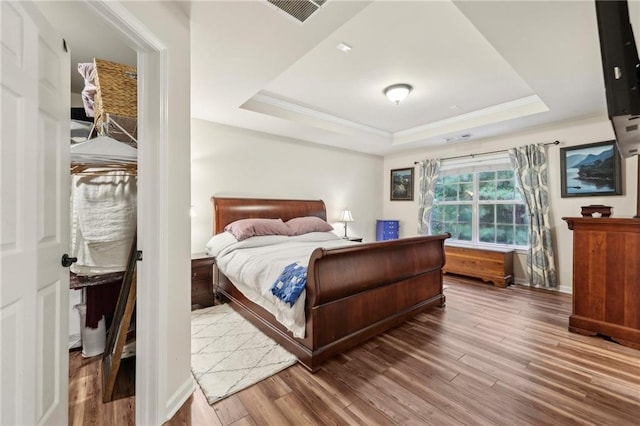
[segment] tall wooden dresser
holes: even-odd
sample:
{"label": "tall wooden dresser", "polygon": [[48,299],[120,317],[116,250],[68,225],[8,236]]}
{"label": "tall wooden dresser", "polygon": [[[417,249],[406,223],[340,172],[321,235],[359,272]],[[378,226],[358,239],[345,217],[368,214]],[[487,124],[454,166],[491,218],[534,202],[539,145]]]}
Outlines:
{"label": "tall wooden dresser", "polygon": [[621,344],[640,349],[640,219],[575,217],[564,217],[569,229],[573,230],[573,308],[569,323],[569,331],[589,335],[599,335],[607,336]]}

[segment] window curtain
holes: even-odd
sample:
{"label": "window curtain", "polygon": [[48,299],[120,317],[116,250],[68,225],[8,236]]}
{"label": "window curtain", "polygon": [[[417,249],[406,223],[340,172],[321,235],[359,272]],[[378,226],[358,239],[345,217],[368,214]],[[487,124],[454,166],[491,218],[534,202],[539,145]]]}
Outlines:
{"label": "window curtain", "polygon": [[440,168],[440,159],[431,159],[419,162],[420,167],[418,185],[419,183],[418,200],[418,235],[428,235],[430,227],[430,219],[434,198],[435,188]]}
{"label": "window curtain", "polygon": [[529,273],[529,286],[551,288],[557,286],[555,263],[549,216],[549,195],[547,158],[544,145],[528,145],[509,149],[509,155],[521,193],[530,216],[530,223],[529,246],[527,258],[527,265]]}

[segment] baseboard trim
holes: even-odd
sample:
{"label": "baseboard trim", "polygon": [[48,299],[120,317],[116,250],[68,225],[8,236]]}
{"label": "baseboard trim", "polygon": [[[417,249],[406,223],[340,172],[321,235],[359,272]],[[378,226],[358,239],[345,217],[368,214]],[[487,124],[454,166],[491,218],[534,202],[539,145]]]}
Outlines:
{"label": "baseboard trim", "polygon": [[[550,288],[549,290],[557,291],[558,292],[568,294],[572,294],[572,286],[562,286],[562,285],[557,288]],[[515,277],[517,278],[514,278],[514,284],[526,286],[530,286],[526,278],[519,277]]]}
{"label": "baseboard trim", "polygon": [[559,292],[568,294],[572,294],[572,286],[565,286],[561,285],[558,289]]}
{"label": "baseboard trim", "polygon": [[171,397],[167,402],[167,406],[165,422],[169,421],[184,404],[186,401],[193,393],[196,389],[196,383],[194,379],[192,374],[190,373],[188,378],[178,389]]}
{"label": "baseboard trim", "polygon": [[521,285],[528,285],[528,282],[526,278],[519,277],[515,277],[514,280],[514,284]]}

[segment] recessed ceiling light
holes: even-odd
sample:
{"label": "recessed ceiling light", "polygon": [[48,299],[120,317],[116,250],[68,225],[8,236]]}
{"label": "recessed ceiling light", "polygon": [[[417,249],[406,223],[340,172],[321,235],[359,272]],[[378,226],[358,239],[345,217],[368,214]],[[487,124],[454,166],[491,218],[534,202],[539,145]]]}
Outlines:
{"label": "recessed ceiling light", "polygon": [[453,110],[457,110],[461,108],[459,105],[453,105],[449,107],[449,108]]}
{"label": "recessed ceiling light", "polygon": [[352,48],[351,46],[345,43],[341,42],[335,47],[339,50],[345,53],[349,52]]}

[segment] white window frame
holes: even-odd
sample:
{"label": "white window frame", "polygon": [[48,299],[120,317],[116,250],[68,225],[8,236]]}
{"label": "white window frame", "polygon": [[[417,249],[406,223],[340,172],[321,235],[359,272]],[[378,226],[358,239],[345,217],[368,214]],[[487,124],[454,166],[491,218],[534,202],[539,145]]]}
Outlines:
{"label": "white window frame", "polygon": [[[474,175],[472,182],[474,195],[472,201],[444,201],[437,203],[439,206],[454,205],[471,205],[472,211],[472,241],[460,240],[447,240],[447,244],[454,245],[479,247],[494,248],[508,248],[518,250],[527,250],[529,245],[522,245],[480,242],[479,238],[480,236],[479,209],[480,205],[485,204],[497,205],[500,204],[521,204],[526,208],[525,202],[521,199],[507,200],[479,200],[479,181],[478,174],[482,172],[491,171],[511,170],[512,166],[509,159],[508,152],[497,153],[480,156],[473,156],[451,159],[442,161],[440,171],[438,178],[450,175],[456,175],[470,173]],[[519,191],[517,179],[515,181],[516,191]]]}

